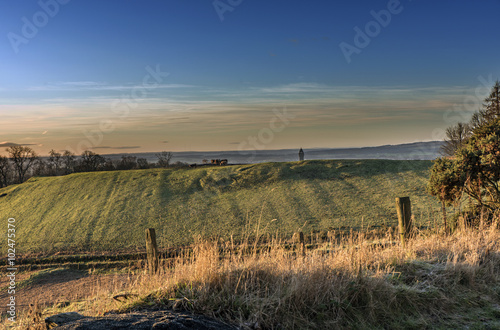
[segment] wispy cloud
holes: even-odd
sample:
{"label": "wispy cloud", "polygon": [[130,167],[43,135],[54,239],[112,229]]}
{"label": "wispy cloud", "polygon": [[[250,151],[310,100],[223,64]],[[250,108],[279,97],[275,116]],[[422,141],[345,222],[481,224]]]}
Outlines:
{"label": "wispy cloud", "polygon": [[[201,104],[204,109],[211,103],[216,105],[222,102],[245,104],[260,104],[264,105],[277,104],[285,102],[315,102],[320,99],[329,100],[333,103],[348,102],[356,103],[393,100],[444,100],[448,102],[461,102],[464,93],[471,93],[472,88],[465,86],[440,86],[432,87],[410,86],[341,86],[321,84],[313,82],[303,82],[264,87],[228,88],[216,88],[208,86],[200,86],[184,84],[163,84],[146,91],[145,97],[133,99],[139,108],[145,108],[150,105],[168,104],[170,111],[173,105],[177,106],[179,111],[193,111]],[[102,82],[82,81],[80,82],[67,82],[31,87],[17,99],[9,99],[10,95],[3,99],[4,104],[51,104],[64,105],[74,108],[93,108],[97,107],[108,108],[115,102],[124,96],[130,95],[134,88],[141,88],[141,85],[133,84],[114,85]],[[36,91],[43,91],[47,92],[42,99]],[[33,92],[31,96],[26,99],[26,93]],[[185,109],[191,105],[194,109]]]}
{"label": "wispy cloud", "polygon": [[56,85],[67,86],[86,86],[84,87],[91,86],[99,86],[104,85],[106,84],[102,82],[86,81],[70,81],[66,82],[61,82]]}
{"label": "wispy cloud", "polygon": [[314,83],[296,83],[294,84],[290,84],[271,87],[257,88],[255,90],[264,93],[295,93],[299,92],[303,93],[312,92],[322,92],[331,91],[332,87],[325,85]]}
{"label": "wispy cloud", "polygon": [[[359,85],[345,86],[326,85],[310,82],[308,83],[297,83],[266,87],[253,88],[254,91],[262,93],[345,93],[358,95],[362,97],[362,93],[377,94],[383,93],[384,95],[410,93],[449,94],[457,94],[469,89],[471,87],[463,86],[452,86],[430,87],[421,87],[401,86],[397,87],[393,86],[363,86]],[[331,94],[333,98],[336,94]]]}
{"label": "wispy cloud", "polygon": [[[78,82],[72,82],[50,83],[45,85],[39,86],[32,86],[25,89],[28,91],[58,91],[62,92],[66,91],[70,92],[81,91],[122,91],[131,90],[135,88],[144,88],[144,85],[138,85],[133,83],[129,84],[125,84],[115,85],[101,82],[83,81]],[[159,84],[154,86],[154,89],[166,89],[187,88],[191,88],[196,87],[195,85],[177,84]]]}
{"label": "wispy cloud", "polygon": [[17,146],[31,146],[40,145],[38,144],[21,144],[10,142],[0,142],[0,148],[5,148]]}
{"label": "wispy cloud", "polygon": [[140,146],[119,146],[115,147],[109,146],[98,146],[91,149],[115,149],[119,150],[132,149],[139,149],[142,147]]}
{"label": "wispy cloud", "polygon": [[[137,150],[168,148],[194,148],[199,144],[208,144],[225,148],[236,145],[250,136],[256,136],[264,128],[268,128],[275,115],[272,109],[283,109],[285,105],[293,118],[285,131],[276,135],[276,141],[296,140],[300,138],[315,139],[326,145],[328,141],[342,141],[353,138],[361,133],[367,135],[370,130],[381,129],[382,135],[395,134],[404,127],[414,132],[413,136],[419,136],[427,128],[427,132],[437,128],[448,127],[442,115],[455,104],[463,101],[464,97],[471,90],[463,86],[423,87],[401,86],[333,86],[309,82],[266,87],[240,88],[229,89],[200,87],[181,96],[175,93],[159,93],[154,96],[138,100],[124,117],[114,112],[112,106],[117,97],[92,94],[88,97],[78,94],[65,94],[61,97],[49,96],[35,104],[0,105],[4,127],[2,139],[12,141],[41,141],[47,146],[64,149],[67,145],[72,147],[89,138],[98,140],[101,122],[112,122],[113,131],[102,134],[103,138],[96,149],[115,151],[130,149]],[[94,88],[97,83],[89,82],[76,82],[84,87]],[[428,140],[430,133],[425,133]],[[189,97],[192,91],[194,97]]]}

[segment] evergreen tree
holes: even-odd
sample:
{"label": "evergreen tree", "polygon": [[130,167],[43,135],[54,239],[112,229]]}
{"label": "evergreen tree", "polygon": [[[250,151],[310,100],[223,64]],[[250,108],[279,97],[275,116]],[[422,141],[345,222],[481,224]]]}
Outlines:
{"label": "evergreen tree", "polygon": [[485,212],[490,216],[500,209],[500,84],[498,80],[493,87],[490,94],[485,100],[483,108],[474,115],[468,124],[459,124],[448,129],[444,152],[452,157],[444,157],[436,159],[431,170],[431,174],[427,189],[430,194],[439,198],[443,206],[443,214],[446,220],[444,207],[455,202],[459,202],[464,194],[469,197],[471,204],[469,208],[473,216]]}

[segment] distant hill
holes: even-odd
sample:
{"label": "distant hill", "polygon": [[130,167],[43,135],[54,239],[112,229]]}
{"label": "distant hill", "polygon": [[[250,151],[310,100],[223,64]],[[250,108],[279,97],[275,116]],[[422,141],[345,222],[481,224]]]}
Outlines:
{"label": "distant hill", "polygon": [[[440,156],[439,151],[443,141],[433,141],[431,142],[422,142],[394,145],[387,145],[374,147],[352,148],[325,148],[305,149],[305,160],[320,159],[379,159],[402,160],[431,160]],[[301,146],[299,146],[295,149],[265,150],[243,151],[224,151],[202,152],[174,152],[172,160],[174,162],[179,161],[189,163],[201,163],[203,159],[228,159],[231,164],[243,164],[267,162],[277,162],[294,161],[298,160],[298,151]],[[155,153],[138,153],[136,154],[127,154],[147,159],[151,162],[156,162],[157,160]],[[111,154],[113,155],[104,155],[109,158],[117,159],[126,154]]]}
{"label": "distant hill", "polygon": [[[144,246],[144,228],[156,228],[160,247],[191,243],[195,237],[221,236],[227,239],[232,233],[236,238],[255,233],[258,226],[261,234],[290,234],[301,228],[306,232],[349,226],[393,224],[397,223],[394,201],[397,196],[411,196],[415,220],[421,224],[427,224],[439,210],[439,204],[425,192],[431,161],[357,160],[308,160],[301,162],[265,163],[248,165],[210,166],[196,168],[139,170],[72,174],[68,176],[32,178],[25,183],[0,189],[0,219],[16,218],[16,249],[20,252],[35,251],[132,249]],[[0,237],[1,248],[6,250],[6,234]]]}

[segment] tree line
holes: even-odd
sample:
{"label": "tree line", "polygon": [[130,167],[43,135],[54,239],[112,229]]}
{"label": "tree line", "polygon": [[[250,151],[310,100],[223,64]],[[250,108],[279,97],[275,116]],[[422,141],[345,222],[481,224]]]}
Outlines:
{"label": "tree line", "polygon": [[[0,188],[13,184],[22,183],[34,176],[59,176],[82,172],[125,170],[159,168],[163,168],[171,166],[172,153],[164,151],[156,154],[157,162],[150,162],[144,158],[139,158],[129,155],[124,155],[119,159],[113,160],[102,156],[90,150],[86,150],[79,157],[71,152],[66,150],[61,153],[54,150],[49,151],[49,157],[41,157],[31,148],[27,146],[12,146],[6,149],[8,156],[0,156]],[[172,166],[186,166],[187,164],[177,162]]]}

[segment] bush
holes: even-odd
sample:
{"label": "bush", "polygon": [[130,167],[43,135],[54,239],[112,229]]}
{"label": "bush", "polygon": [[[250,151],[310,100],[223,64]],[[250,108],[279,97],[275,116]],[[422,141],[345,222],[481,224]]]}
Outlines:
{"label": "bush", "polygon": [[471,122],[466,126],[471,128],[470,136],[457,147],[453,156],[439,158],[434,161],[427,189],[430,194],[439,198],[443,205],[443,213],[445,214],[444,206],[460,202],[464,195],[469,197],[470,204],[466,216],[473,223],[478,223],[477,217],[482,214],[483,220],[491,219],[496,210],[500,208],[500,96],[499,92],[500,84],[497,80],[489,97],[485,99],[484,108],[473,116]]}

